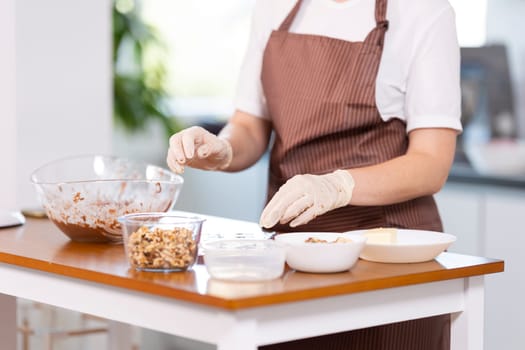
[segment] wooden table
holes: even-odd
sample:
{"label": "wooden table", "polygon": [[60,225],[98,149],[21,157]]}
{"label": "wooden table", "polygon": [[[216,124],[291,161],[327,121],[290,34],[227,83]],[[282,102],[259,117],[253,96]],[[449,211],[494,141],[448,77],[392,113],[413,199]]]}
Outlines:
{"label": "wooden table", "polygon": [[[479,350],[483,348],[484,275],[503,271],[504,261],[480,257],[443,253],[436,260],[415,264],[385,264],[360,261],[348,272],[333,274],[308,274],[289,270],[279,279],[263,283],[238,283],[218,281],[210,278],[203,265],[197,264],[191,271],[180,273],[154,273],[138,272],[128,268],[122,245],[73,243],[46,219],[30,219],[24,226],[0,230],[0,337],[6,349],[16,344],[16,297],[27,299],[98,316],[117,321],[215,344],[219,350],[256,350],[257,346],[448,313],[452,314],[452,350]],[[208,217],[205,227],[205,235],[223,232],[245,232],[258,229],[255,223]]]}

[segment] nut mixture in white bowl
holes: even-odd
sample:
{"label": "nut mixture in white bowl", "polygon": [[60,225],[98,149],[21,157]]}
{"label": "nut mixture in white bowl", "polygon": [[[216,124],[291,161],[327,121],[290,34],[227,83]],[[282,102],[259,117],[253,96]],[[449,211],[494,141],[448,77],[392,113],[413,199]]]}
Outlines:
{"label": "nut mixture in white bowl", "polygon": [[326,232],[297,232],[293,233],[278,234],[274,238],[275,240],[284,244],[286,251],[286,262],[293,269],[304,272],[317,273],[330,273],[347,271],[352,268],[357,261],[366,241],[366,237],[360,235]]}

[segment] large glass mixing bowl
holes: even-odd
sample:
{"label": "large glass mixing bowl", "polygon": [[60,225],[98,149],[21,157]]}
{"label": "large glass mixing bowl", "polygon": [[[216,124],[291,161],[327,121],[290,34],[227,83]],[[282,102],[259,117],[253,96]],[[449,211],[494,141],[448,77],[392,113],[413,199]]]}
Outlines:
{"label": "large glass mixing bowl", "polygon": [[161,167],[128,159],[110,156],[96,155],[86,155],[55,160],[35,170],[31,176],[31,180],[35,186],[40,200],[48,216],[57,227],[73,241],[82,242],[122,242],[122,228],[117,219],[122,215],[138,212],[166,212],[172,208],[179,194],[183,184],[183,178]]}

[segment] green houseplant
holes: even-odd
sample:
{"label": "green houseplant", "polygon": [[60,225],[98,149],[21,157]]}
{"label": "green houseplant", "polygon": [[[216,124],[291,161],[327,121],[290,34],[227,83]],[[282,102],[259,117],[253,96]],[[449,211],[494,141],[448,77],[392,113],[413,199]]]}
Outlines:
{"label": "green houseplant", "polygon": [[165,88],[166,70],[164,60],[166,56],[164,48],[158,34],[153,27],[145,23],[141,18],[139,6],[135,0],[114,0],[112,13],[113,17],[113,81],[114,105],[113,110],[115,123],[128,132],[137,132],[147,127],[148,123],[155,121],[160,122],[167,137],[180,129],[179,123],[169,109],[167,102],[169,96]]}

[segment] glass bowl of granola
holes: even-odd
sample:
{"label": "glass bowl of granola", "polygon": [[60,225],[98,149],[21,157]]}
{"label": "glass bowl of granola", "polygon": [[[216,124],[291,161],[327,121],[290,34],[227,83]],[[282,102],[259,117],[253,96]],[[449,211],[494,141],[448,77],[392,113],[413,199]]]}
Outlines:
{"label": "glass bowl of granola", "polygon": [[158,271],[162,272],[185,271],[191,268],[195,263],[197,259],[202,226],[205,219],[195,216],[184,216],[167,213],[134,213],[119,217],[119,222],[122,223],[125,253],[131,267],[140,271]]}
{"label": "glass bowl of granola", "polygon": [[97,155],[85,155],[55,160],[39,168],[32,173],[31,178],[43,207],[50,220],[66,235],[72,240],[78,242],[103,242],[122,243],[122,227],[117,217],[130,213],[139,212],[166,212],[172,208],[179,194],[183,184],[183,178],[163,168],[154,165],[117,157]]}

